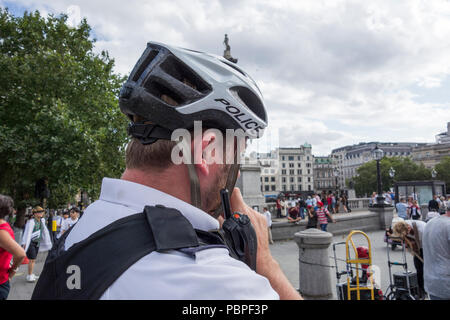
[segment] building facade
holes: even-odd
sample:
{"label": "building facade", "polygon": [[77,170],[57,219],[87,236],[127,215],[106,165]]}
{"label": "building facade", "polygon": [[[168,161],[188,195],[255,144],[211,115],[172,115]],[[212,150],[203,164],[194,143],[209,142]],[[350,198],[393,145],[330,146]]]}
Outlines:
{"label": "building facade", "polygon": [[336,184],[337,177],[334,176],[332,159],[330,156],[324,157],[326,156],[314,156],[313,173],[314,171],[314,188],[315,192],[320,193],[325,192],[325,193],[337,191]]}
{"label": "building facade", "polygon": [[373,160],[374,160],[372,152],[377,146],[384,151],[384,156],[391,157],[397,156],[398,157],[411,157],[413,148],[424,146],[426,143],[391,143],[393,142],[385,143],[375,142],[363,143],[365,142],[355,145],[347,146],[332,150],[333,170],[338,174],[338,188],[342,190],[348,190],[348,184],[351,179],[357,175],[357,169],[364,164]]}
{"label": "building facade", "polygon": [[251,157],[257,159],[257,162],[261,168],[261,190],[266,198],[276,198],[280,193],[285,194],[292,194],[311,193],[314,189],[314,158],[312,154],[312,146],[307,143],[299,147],[281,147],[268,153],[264,153],[252,154]]}
{"label": "building facade", "polygon": [[447,124],[447,131],[436,135],[436,143],[424,145],[413,148],[412,153],[412,160],[418,163],[422,163],[426,167],[430,169],[435,167],[445,156],[450,156],[450,121]]}

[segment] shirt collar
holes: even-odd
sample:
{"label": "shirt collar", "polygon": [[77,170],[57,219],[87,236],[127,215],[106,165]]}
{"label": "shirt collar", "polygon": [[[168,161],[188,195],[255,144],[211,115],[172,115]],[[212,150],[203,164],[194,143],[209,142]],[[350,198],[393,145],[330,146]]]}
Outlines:
{"label": "shirt collar", "polygon": [[120,179],[104,178],[102,182],[101,193],[99,199],[105,201],[122,205],[131,208],[137,212],[142,212],[146,205],[154,206],[158,204],[179,210],[190,222],[194,228],[206,231],[211,230],[219,229],[219,222],[214,218],[205,212],[197,208],[186,202],[153,188],[129,181]]}

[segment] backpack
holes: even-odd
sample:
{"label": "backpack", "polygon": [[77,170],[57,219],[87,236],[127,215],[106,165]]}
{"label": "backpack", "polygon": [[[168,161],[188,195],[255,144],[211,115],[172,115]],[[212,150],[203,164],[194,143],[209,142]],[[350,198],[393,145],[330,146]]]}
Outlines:
{"label": "backpack", "polygon": [[63,234],[54,244],[48,255],[42,272],[32,295],[32,300],[61,299],[71,299],[82,300],[99,299],[117,278],[138,260],[154,251],[179,250],[187,254],[193,255],[197,251],[212,247],[227,247],[221,236],[215,233],[194,229],[190,222],[176,209],[157,206],[146,206],[142,212],[119,219],[94,233],[87,238],[71,246],[68,250],[64,249],[66,239],[73,227]]}

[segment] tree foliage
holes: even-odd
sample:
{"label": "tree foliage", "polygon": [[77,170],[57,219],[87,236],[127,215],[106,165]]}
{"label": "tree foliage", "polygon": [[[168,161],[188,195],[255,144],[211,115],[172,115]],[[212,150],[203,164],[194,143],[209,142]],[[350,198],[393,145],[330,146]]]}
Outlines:
{"label": "tree foliage", "polygon": [[126,119],[119,110],[117,96],[124,78],[113,73],[114,60],[104,51],[97,55],[93,50],[95,39],[90,39],[90,27],[85,19],[76,27],[67,26],[67,15],[42,17],[38,11],[31,13],[25,12],[22,17],[15,17],[6,9],[0,9],[0,191],[12,195],[17,203],[27,198],[30,202],[34,195],[34,183],[40,178],[47,175],[51,192],[49,204],[55,206],[67,203],[82,188],[95,198],[98,194],[102,176],[117,177],[124,168],[123,147],[126,142]]}
{"label": "tree foliage", "polygon": [[[394,186],[394,181],[431,180],[431,171],[422,164],[418,164],[414,162],[409,158],[405,157],[384,157],[380,162],[380,166],[382,186],[383,191],[387,191]],[[377,176],[376,161],[374,160],[364,164],[357,169],[358,176],[354,177],[353,179],[355,191],[358,196],[369,195],[377,191]],[[395,170],[395,175],[392,179],[389,175],[389,171],[391,167]]]}
{"label": "tree foliage", "polygon": [[441,161],[435,167],[435,169],[437,173],[436,179],[440,180],[445,181],[447,193],[450,193],[450,156],[445,156],[447,157],[443,157]]}

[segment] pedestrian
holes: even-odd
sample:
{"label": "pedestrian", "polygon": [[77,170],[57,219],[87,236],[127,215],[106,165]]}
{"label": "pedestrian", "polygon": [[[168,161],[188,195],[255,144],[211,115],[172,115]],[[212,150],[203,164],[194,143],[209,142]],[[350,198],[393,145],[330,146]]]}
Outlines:
{"label": "pedestrian", "polygon": [[38,206],[32,210],[33,218],[27,221],[24,232],[22,240],[22,246],[26,253],[27,258],[29,259],[28,268],[28,273],[26,279],[27,282],[35,282],[39,277],[33,273],[36,259],[39,252],[44,252],[50,250],[52,246],[52,244],[49,232],[46,226],[45,219],[43,216],[45,211],[42,207]]}
{"label": "pedestrian", "polygon": [[345,213],[348,213],[349,212],[348,207],[347,198],[345,194],[344,193],[341,197],[341,201],[342,205],[343,208]]}
{"label": "pedestrian", "polygon": [[281,217],[287,217],[288,203],[288,201],[283,197],[280,202],[281,208]]}
{"label": "pedestrian", "polygon": [[339,213],[340,207],[340,198],[338,194],[336,194],[335,199],[335,213]]}
{"label": "pedestrian", "polygon": [[430,200],[428,204],[428,212],[432,211],[439,212],[439,204],[437,200],[437,195],[433,195],[433,199]]}
{"label": "pedestrian", "polygon": [[61,210],[57,210],[57,214],[55,218],[56,220],[56,239],[60,239],[59,238],[61,235],[61,229],[64,218],[63,217],[63,211]]}
{"label": "pedestrian", "polygon": [[267,221],[268,233],[268,239],[270,244],[271,244],[275,243],[273,241],[271,229],[272,229],[272,221],[271,212],[267,209],[269,208],[265,207],[263,209],[263,213],[265,216]]}
{"label": "pedestrian", "polygon": [[377,193],[375,192],[373,192],[371,197],[369,201],[370,205],[373,206],[377,203]]}
{"label": "pedestrian", "polygon": [[317,217],[317,213],[315,209],[312,205],[307,205],[307,210],[308,220],[307,224],[306,229],[315,228],[317,228],[317,224],[318,222]]}
{"label": "pedestrian", "polygon": [[[226,300],[291,299],[302,298],[286,277],[270,251],[266,217],[245,204],[239,189],[234,187],[240,165],[224,161],[223,156],[217,161],[210,156],[219,138],[237,155],[246,149],[235,145],[236,136],[231,135],[231,141],[220,134],[228,129],[244,131],[253,137],[267,126],[267,112],[260,92],[247,74],[221,57],[158,43],[149,42],[143,54],[120,91],[119,108],[131,121],[127,131],[132,136],[125,149],[125,170],[120,179],[103,178],[99,199],[87,208],[83,217],[58,240],[63,253],[52,250],[54,260],[48,261],[35,288],[32,299],[54,298],[87,299],[141,299],[175,300],[190,299]],[[221,199],[226,200],[225,188],[230,191],[229,213],[248,227],[250,221],[257,238],[257,250],[250,250],[245,257],[235,250],[243,237],[229,237],[224,242],[219,231],[229,234],[222,226],[234,225],[223,221],[224,214]],[[80,262],[81,290],[68,289],[66,277],[56,278],[56,274],[65,275],[67,267]],[[197,150],[181,149],[184,156],[195,154],[194,160],[178,162],[180,144],[171,137],[182,129],[182,140]],[[193,130],[200,120],[204,130]],[[244,233],[254,242],[253,232]],[[245,118],[235,117],[237,109]],[[62,263],[70,260],[70,265]]]}
{"label": "pedestrian", "polygon": [[332,195],[330,192],[326,198],[327,208],[330,211],[335,212],[333,211],[332,202]]}
{"label": "pedestrian", "polygon": [[12,226],[12,228],[14,232],[15,241],[20,245],[21,245],[22,237],[25,226],[26,220],[26,208],[20,207],[19,207],[16,214],[16,218],[14,223]]}
{"label": "pedestrian", "polygon": [[25,252],[21,246],[15,241],[14,233],[9,223],[4,219],[13,213],[14,208],[13,207],[14,204],[12,198],[8,196],[0,194],[0,300],[6,300],[9,294],[10,288],[10,280],[13,278],[25,257]]}
{"label": "pedestrian", "polygon": [[393,237],[397,237],[402,239],[406,244],[410,252],[413,256],[413,260],[415,268],[417,273],[419,290],[420,290],[419,294],[422,299],[424,298],[426,293],[424,286],[424,274],[423,265],[424,261],[423,256],[423,250],[422,246],[423,234],[426,224],[425,222],[419,220],[415,221],[411,220],[404,220],[396,223],[393,227]]}
{"label": "pedestrian", "polygon": [[439,204],[439,208],[438,211],[440,215],[445,214],[446,210],[447,203],[444,196],[441,196],[440,199],[441,200]]}
{"label": "pedestrian", "polygon": [[421,216],[421,210],[419,205],[418,204],[417,200],[413,200],[413,202],[409,209],[409,218],[413,220],[419,220]]}
{"label": "pedestrian", "polygon": [[307,206],[311,205],[312,207],[313,203],[311,196],[307,196],[307,198],[306,202]]}
{"label": "pedestrian", "polygon": [[61,228],[61,236],[74,225],[78,222],[79,218],[79,212],[80,210],[76,207],[72,207],[69,212],[70,217],[63,220]]}
{"label": "pedestrian", "polygon": [[331,208],[334,215],[336,212],[336,197],[333,192],[331,195]]}
{"label": "pedestrian", "polygon": [[290,208],[289,207],[288,216],[288,222],[291,223],[299,224],[299,223],[301,220],[301,218],[299,214],[299,209],[295,206]]}
{"label": "pedestrian", "polygon": [[405,198],[401,198],[400,200],[401,201],[396,204],[397,213],[398,217],[399,217],[405,220],[408,219],[408,207],[406,203],[406,199]]}
{"label": "pedestrian", "polygon": [[322,202],[318,202],[318,207],[316,208],[317,218],[318,216],[318,221],[321,230],[327,232],[328,218],[334,223],[336,223],[336,221],[332,216],[329,211],[325,208],[324,207]]}
{"label": "pedestrian", "polygon": [[450,300],[450,214],[450,205],[446,205],[446,213],[435,218],[429,221],[424,228],[422,244],[423,248],[424,266],[424,286],[431,300]]}
{"label": "pedestrian", "polygon": [[276,200],[276,206],[277,214],[277,218],[281,218],[281,201],[279,196]]}
{"label": "pedestrian", "polygon": [[300,217],[303,219],[305,219],[305,212],[307,208],[306,202],[302,199],[304,198],[299,198],[298,204],[299,206]]}

